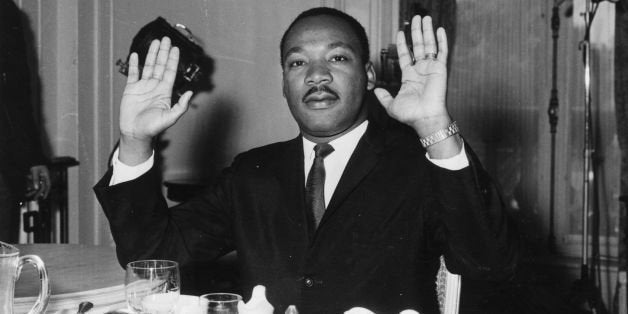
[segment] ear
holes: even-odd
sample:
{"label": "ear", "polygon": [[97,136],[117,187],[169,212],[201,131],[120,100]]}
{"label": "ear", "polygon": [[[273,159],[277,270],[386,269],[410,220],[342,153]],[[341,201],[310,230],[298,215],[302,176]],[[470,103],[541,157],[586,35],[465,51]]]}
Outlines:
{"label": "ear", "polygon": [[367,77],[367,90],[371,90],[375,87],[376,81],[376,75],[374,67],[372,62],[368,61],[365,65],[365,70]]}
{"label": "ear", "polygon": [[286,98],[286,82],[285,77],[282,77],[282,93],[284,98]]}

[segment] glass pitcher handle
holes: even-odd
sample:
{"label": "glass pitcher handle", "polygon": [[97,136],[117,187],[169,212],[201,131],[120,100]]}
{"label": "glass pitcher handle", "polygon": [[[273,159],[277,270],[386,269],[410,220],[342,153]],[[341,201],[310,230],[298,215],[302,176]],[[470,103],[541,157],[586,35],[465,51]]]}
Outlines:
{"label": "glass pitcher handle", "polygon": [[37,269],[39,275],[40,281],[40,292],[35,304],[27,314],[39,314],[44,313],[49,301],[50,293],[50,289],[47,272],[44,263],[41,258],[35,255],[25,255],[20,257],[17,270],[18,279],[21,272],[22,267],[27,264],[33,264]]}

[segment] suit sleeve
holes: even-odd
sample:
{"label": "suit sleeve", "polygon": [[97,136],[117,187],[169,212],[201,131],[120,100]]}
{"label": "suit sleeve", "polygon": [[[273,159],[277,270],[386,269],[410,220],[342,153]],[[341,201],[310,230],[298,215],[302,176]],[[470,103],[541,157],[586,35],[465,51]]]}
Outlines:
{"label": "suit sleeve", "polygon": [[169,209],[162,193],[159,171],[154,167],[139,178],[112,186],[108,185],[111,175],[111,168],[94,188],[97,197],[109,222],[116,247],[118,259],[123,268],[130,261],[144,259],[169,259],[178,261],[182,268],[207,261],[213,260],[233,250],[232,223],[227,185],[230,179],[229,169],[225,170],[219,182],[191,200]]}
{"label": "suit sleeve", "polygon": [[431,165],[431,170],[433,186],[434,201],[433,224],[436,228],[435,234],[443,249],[447,266],[450,271],[471,279],[492,280],[504,280],[512,276],[519,259],[520,239],[517,231],[506,210],[497,188],[481,165],[476,155],[471,150],[467,144],[466,149],[470,165],[462,170],[452,171]]}

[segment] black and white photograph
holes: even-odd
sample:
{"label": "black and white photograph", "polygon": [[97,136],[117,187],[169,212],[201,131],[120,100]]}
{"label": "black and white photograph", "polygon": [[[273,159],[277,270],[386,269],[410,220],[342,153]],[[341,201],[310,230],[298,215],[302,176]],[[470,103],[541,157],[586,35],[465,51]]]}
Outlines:
{"label": "black and white photograph", "polygon": [[628,0],[0,0],[0,314],[13,314],[546,314],[628,314]]}

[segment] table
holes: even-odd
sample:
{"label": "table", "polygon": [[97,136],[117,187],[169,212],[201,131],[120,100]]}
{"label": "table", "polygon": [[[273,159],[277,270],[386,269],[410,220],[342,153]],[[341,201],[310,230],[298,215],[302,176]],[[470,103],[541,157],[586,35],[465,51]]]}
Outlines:
{"label": "table", "polygon": [[[51,290],[51,295],[46,313],[64,314],[69,313],[75,314],[80,302],[87,301],[94,303],[94,309],[90,310],[89,314],[99,314],[107,311],[126,307],[124,292],[124,271],[116,259],[115,248],[103,246],[94,246],[67,244],[30,244],[28,245],[16,245],[20,251],[20,255],[35,254],[42,258],[47,268]],[[34,267],[25,266],[16,285],[14,307],[14,314],[27,313],[35,301],[39,287],[39,280]]]}

